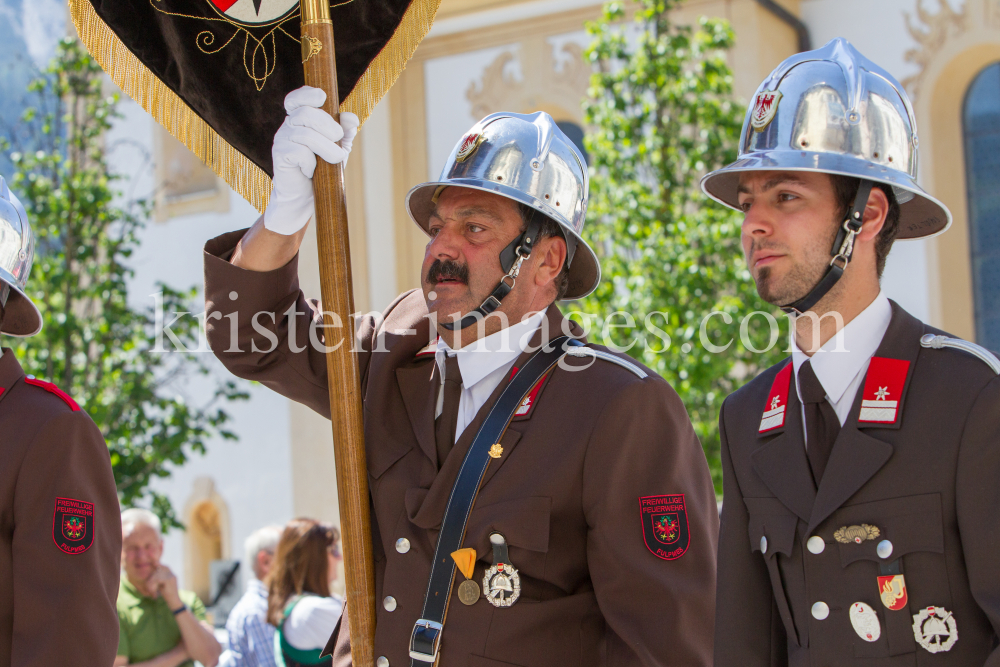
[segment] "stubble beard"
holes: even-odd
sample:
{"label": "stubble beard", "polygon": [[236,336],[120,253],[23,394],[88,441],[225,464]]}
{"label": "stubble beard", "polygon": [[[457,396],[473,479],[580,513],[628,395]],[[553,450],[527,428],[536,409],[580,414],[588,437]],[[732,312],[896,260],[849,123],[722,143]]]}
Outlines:
{"label": "stubble beard", "polygon": [[[776,276],[769,265],[761,268],[756,272],[755,282],[759,296],[767,303],[781,307],[794,303],[805,296],[819,283],[829,266],[830,254],[829,250],[833,245],[836,235],[836,227],[828,239],[812,244],[805,249],[804,260],[795,262],[783,277]],[[751,253],[758,248],[753,248]]]}

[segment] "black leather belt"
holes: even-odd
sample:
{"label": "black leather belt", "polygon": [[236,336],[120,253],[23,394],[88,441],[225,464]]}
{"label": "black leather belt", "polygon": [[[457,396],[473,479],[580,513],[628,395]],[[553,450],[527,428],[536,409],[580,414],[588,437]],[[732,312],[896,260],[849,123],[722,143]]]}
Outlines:
{"label": "black leather belt", "polygon": [[450,554],[462,548],[468,519],[477,496],[480,484],[491,460],[489,453],[492,446],[500,441],[519,406],[537,382],[559,362],[570,346],[581,346],[580,342],[567,336],[560,336],[532,356],[500,396],[476,435],[466,455],[447,504],[433,559],[429,582],[420,619],[415,623],[411,636],[409,652],[412,667],[426,667],[426,663],[434,663],[438,657],[443,629],[455,573],[456,566]]}

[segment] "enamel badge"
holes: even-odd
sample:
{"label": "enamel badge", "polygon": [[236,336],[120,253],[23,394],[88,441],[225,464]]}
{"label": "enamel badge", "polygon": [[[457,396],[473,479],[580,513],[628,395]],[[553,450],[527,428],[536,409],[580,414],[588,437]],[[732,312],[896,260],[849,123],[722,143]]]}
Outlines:
{"label": "enamel badge", "polygon": [[483,140],[483,134],[477,131],[467,134],[462,140],[455,158],[456,162],[463,162],[474,154]]}
{"label": "enamel badge", "polygon": [[759,429],[759,433],[765,433],[784,426],[785,420],[785,413],[793,365],[789,363],[779,371],[774,380],[765,405]]}
{"label": "enamel badge", "polygon": [[57,547],[65,553],[72,555],[82,554],[92,546],[94,538],[94,503],[65,498],[56,498],[53,519],[53,539]]}
{"label": "enamel badge", "polygon": [[868,642],[874,642],[878,640],[881,635],[881,629],[878,617],[875,611],[868,604],[861,602],[852,603],[849,613],[851,623],[857,635],[862,639]]}
{"label": "enamel badge", "polygon": [[675,560],[684,555],[690,544],[690,534],[684,494],[670,495],[640,497],[640,513],[645,544],[650,552],[663,560]]}
{"label": "enamel badge", "polygon": [[919,645],[930,653],[948,652],[958,640],[957,624],[952,614],[941,607],[930,606],[913,615],[913,629],[916,641]]}
{"label": "enamel badge", "polygon": [[757,94],[751,117],[751,125],[755,131],[761,132],[771,123],[775,116],[782,94],[780,91],[763,91]]}
{"label": "enamel badge", "polygon": [[886,608],[893,611],[897,611],[905,608],[908,602],[908,598],[904,575],[890,575],[888,576],[879,576],[878,581],[880,598]]}
{"label": "enamel badge", "polygon": [[858,423],[871,423],[892,424],[896,423],[900,407],[900,402],[905,386],[910,361],[873,356],[866,374]]}

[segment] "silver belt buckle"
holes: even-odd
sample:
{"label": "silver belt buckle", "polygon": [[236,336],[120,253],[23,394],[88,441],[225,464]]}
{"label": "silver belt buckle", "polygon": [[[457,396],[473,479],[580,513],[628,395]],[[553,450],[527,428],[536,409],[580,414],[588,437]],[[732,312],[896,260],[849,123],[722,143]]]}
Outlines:
{"label": "silver belt buckle", "polygon": [[[440,645],[440,640],[443,624],[425,619],[419,619],[415,624],[412,632],[409,651],[409,657],[416,660],[433,664],[437,659]],[[424,646],[419,649],[414,645],[419,642],[430,648],[430,652],[423,650]]]}

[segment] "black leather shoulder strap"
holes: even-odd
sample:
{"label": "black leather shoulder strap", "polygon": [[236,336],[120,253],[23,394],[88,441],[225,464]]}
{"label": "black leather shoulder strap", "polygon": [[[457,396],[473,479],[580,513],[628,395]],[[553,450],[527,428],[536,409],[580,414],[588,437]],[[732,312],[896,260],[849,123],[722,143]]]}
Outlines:
{"label": "black leather shoulder strap", "polygon": [[489,454],[491,447],[500,441],[521,403],[539,379],[555,366],[565,354],[569,346],[580,346],[581,342],[562,335],[534,354],[517,374],[495,403],[474,439],[466,455],[447,504],[433,559],[431,572],[421,617],[414,626],[410,643],[411,667],[425,667],[429,663],[434,663],[437,658],[456,568],[450,554],[462,548],[468,519],[475,501],[483,477],[492,459]]}

